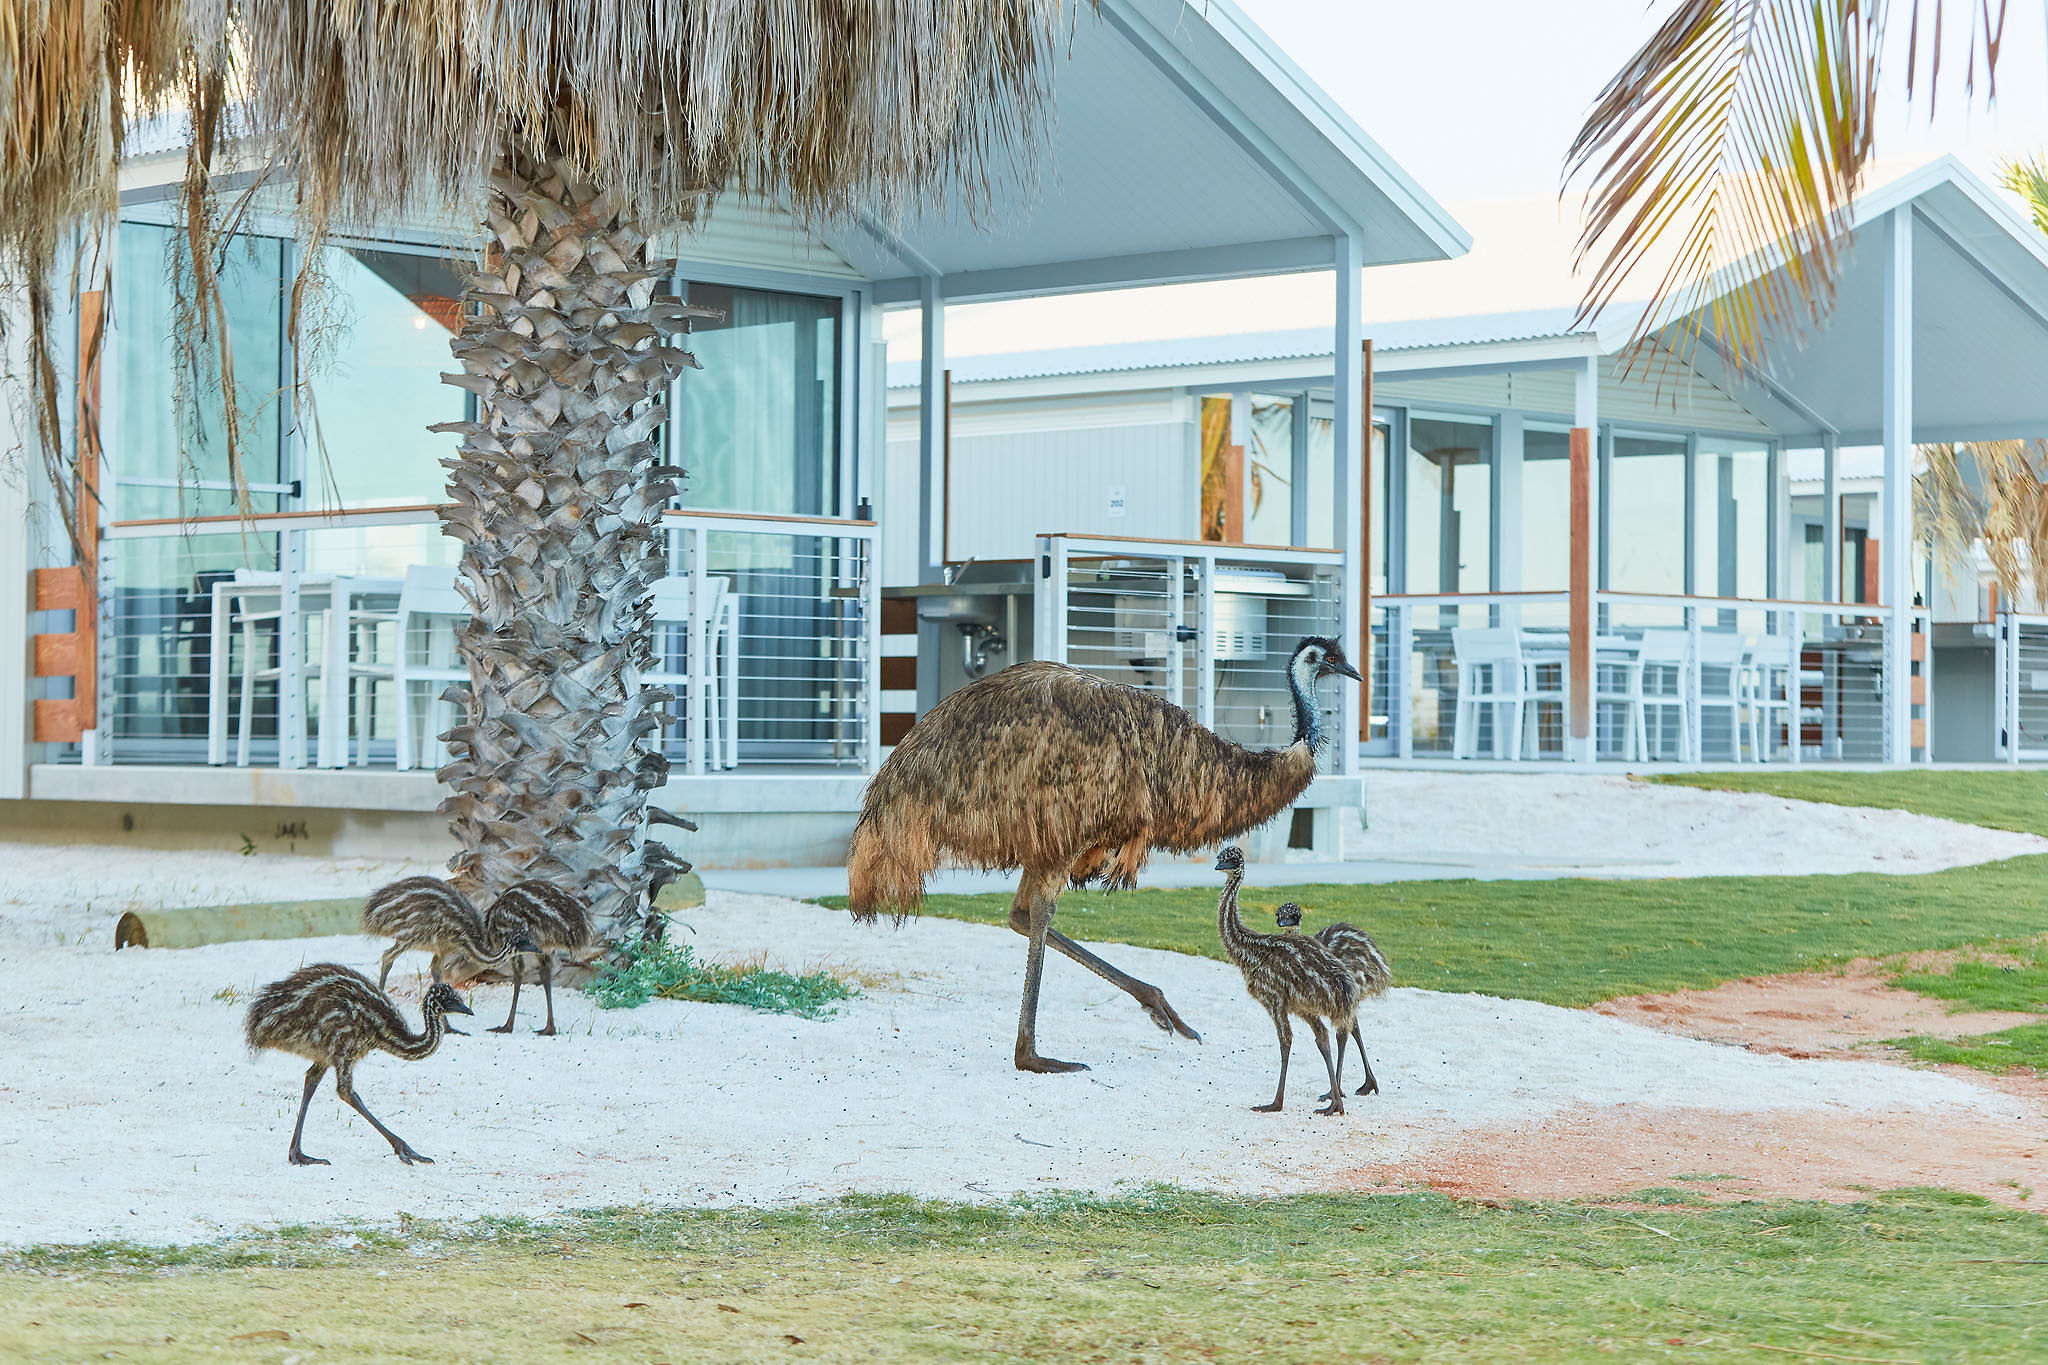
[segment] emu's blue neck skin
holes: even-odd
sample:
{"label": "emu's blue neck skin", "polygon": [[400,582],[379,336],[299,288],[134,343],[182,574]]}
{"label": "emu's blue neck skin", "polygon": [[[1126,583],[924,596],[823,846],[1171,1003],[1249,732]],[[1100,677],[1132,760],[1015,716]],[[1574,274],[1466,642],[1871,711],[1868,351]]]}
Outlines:
{"label": "emu's blue neck skin", "polygon": [[1294,742],[1307,744],[1313,753],[1319,751],[1321,736],[1319,711],[1315,703],[1314,688],[1316,665],[1304,651],[1295,655],[1288,668],[1288,680],[1294,703],[1296,726]]}

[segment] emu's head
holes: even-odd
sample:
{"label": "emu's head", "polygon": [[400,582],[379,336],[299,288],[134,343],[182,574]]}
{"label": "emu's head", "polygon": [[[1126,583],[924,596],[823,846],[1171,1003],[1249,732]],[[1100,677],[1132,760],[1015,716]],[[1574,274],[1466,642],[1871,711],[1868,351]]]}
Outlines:
{"label": "emu's head", "polygon": [[429,989],[423,1001],[423,1010],[427,1015],[450,1014],[472,1015],[473,1011],[449,984],[437,981]]}
{"label": "emu's head", "polygon": [[1219,871],[1239,871],[1244,867],[1244,858],[1241,848],[1236,845],[1230,845],[1220,849],[1215,867]]}
{"label": "emu's head", "polygon": [[1300,925],[1303,913],[1301,905],[1293,902],[1286,902],[1277,907],[1275,914],[1277,924],[1283,928],[1294,928]]}
{"label": "emu's head", "polygon": [[1350,678],[1355,681],[1362,681],[1361,676],[1349,662],[1340,643],[1333,638],[1312,636],[1303,638],[1296,648],[1290,663],[1290,670],[1309,687],[1322,678],[1333,674]]}

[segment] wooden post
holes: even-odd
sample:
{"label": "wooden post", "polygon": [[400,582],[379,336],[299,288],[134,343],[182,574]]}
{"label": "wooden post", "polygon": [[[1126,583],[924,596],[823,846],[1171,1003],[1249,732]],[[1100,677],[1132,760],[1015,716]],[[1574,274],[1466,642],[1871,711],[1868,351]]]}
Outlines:
{"label": "wooden post", "polygon": [[73,628],[67,632],[37,633],[32,640],[34,676],[72,678],[72,698],[36,700],[33,706],[32,737],[38,743],[76,743],[97,724],[97,561],[100,517],[99,477],[102,454],[99,430],[101,358],[105,312],[105,292],[93,289],[79,295],[79,336],[73,538],[76,563],[67,567],[34,571],[32,610],[73,612]]}
{"label": "wooden post", "polygon": [[1573,427],[1569,440],[1570,476],[1569,544],[1570,584],[1569,619],[1569,733],[1573,739],[1590,746],[1593,724],[1594,628],[1592,566],[1592,484],[1593,432],[1586,427]]}
{"label": "wooden post", "polygon": [[1371,571],[1377,549],[1372,534],[1374,405],[1373,340],[1367,339],[1362,342],[1360,483],[1361,491],[1361,540],[1364,562],[1359,567],[1360,629],[1363,657],[1356,662],[1364,679],[1360,686],[1361,701],[1358,734],[1361,742],[1371,739],[1373,667],[1372,594]]}
{"label": "wooden post", "polygon": [[1221,542],[1238,544],[1244,540],[1244,445],[1232,444],[1223,447],[1224,479]]}

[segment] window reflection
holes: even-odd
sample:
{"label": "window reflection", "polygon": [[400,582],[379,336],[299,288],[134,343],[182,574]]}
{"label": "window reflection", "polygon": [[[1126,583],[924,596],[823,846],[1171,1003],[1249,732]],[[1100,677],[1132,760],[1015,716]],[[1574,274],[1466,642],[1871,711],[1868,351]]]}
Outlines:
{"label": "window reflection", "polygon": [[1491,542],[1492,425],[1488,422],[1417,416],[1410,420],[1406,475],[1407,592],[1418,593],[1486,592],[1492,585]]}
{"label": "window reflection", "polygon": [[792,515],[827,515],[837,512],[836,460],[838,441],[838,299],[692,283],[686,287],[689,301],[723,311],[722,320],[698,320],[687,343],[703,368],[686,372],[679,386],[678,442],[688,479],[682,504],[695,508]]}

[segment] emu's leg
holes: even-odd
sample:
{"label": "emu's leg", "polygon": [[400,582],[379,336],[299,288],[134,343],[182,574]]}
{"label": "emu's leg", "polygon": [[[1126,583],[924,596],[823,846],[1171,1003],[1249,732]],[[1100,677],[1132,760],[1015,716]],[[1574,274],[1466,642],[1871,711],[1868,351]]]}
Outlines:
{"label": "emu's leg", "polygon": [[1327,1030],[1321,1019],[1310,1021],[1316,1043],[1323,1056],[1329,1075],[1331,1089],[1328,1103],[1314,1112],[1323,1115],[1340,1115],[1344,1113],[1341,1083],[1338,1068],[1334,1059]]}
{"label": "emu's leg", "polygon": [[555,1036],[556,1026],[552,1007],[551,976],[552,954],[543,952],[538,956],[540,977],[546,1000],[546,1022],[544,1027],[535,1032],[541,1036]]}
{"label": "emu's leg", "polygon": [[1274,1011],[1272,1015],[1279,1044],[1281,1064],[1278,1083],[1274,1099],[1269,1104],[1252,1107],[1254,1112],[1282,1112],[1285,1088],[1291,1051],[1292,1033],[1291,1021],[1283,1011]]}
{"label": "emu's leg", "polygon": [[378,988],[380,992],[385,991],[389,974],[396,959],[404,950],[404,946],[399,943],[395,943],[382,955],[380,975],[378,979]]}
{"label": "emu's leg", "polygon": [[1199,1042],[1201,1036],[1183,1021],[1170,1004],[1160,989],[1126,974],[1058,932],[1047,929],[1046,942],[1062,954],[1131,995],[1157,1026],[1163,1030]]}
{"label": "emu's leg", "polygon": [[288,1155],[289,1164],[298,1165],[332,1164],[326,1160],[306,1155],[301,1148],[302,1132],[308,1109],[318,1084],[327,1069],[322,1063],[312,1063],[307,1070],[301,1104],[295,1124]]}
{"label": "emu's leg", "polygon": [[1010,915],[1011,927],[1029,938],[1025,979],[1013,1062],[1018,1070],[1040,1073],[1074,1072],[1088,1069],[1084,1064],[1055,1060],[1041,1056],[1036,1048],[1035,1031],[1046,942],[1063,873],[1049,873],[1027,868],[1024,873]]}
{"label": "emu's leg", "polygon": [[516,1016],[517,1002],[522,979],[521,956],[515,952],[510,958],[513,991],[510,1010],[504,1024],[488,1030],[493,1033],[506,1034],[512,1031]]}
{"label": "emu's leg", "polygon": [[1364,1070],[1364,1079],[1354,1093],[1360,1096],[1378,1093],[1379,1088],[1363,1046],[1362,1035],[1354,1023],[1352,1034],[1357,1046],[1360,1063]]}
{"label": "emu's leg", "polygon": [[391,1145],[394,1153],[406,1164],[422,1163],[433,1164],[432,1159],[415,1151],[367,1110],[354,1090],[352,1084],[352,1068],[337,1068],[337,1089],[342,1100],[364,1117]]}

